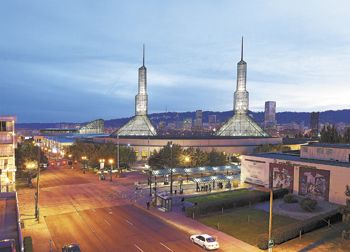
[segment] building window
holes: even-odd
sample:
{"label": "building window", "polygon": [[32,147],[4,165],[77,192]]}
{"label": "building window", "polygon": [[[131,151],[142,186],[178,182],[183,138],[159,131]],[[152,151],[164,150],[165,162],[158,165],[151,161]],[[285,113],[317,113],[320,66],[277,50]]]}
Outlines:
{"label": "building window", "polygon": [[317,154],[323,154],[324,152],[323,148],[317,148]]}
{"label": "building window", "polygon": [[308,153],[308,147],[303,147],[303,151],[306,153]]}
{"label": "building window", "polygon": [[333,152],[333,150],[331,149],[326,149],[326,153],[327,155],[331,155]]}
{"label": "building window", "polygon": [[6,131],[6,121],[0,121],[0,131]]}

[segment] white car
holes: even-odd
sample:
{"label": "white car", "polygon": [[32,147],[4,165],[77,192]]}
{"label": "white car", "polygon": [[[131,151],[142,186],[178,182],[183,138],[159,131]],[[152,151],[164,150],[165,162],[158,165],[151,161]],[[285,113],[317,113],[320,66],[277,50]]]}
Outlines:
{"label": "white car", "polygon": [[196,234],[198,235],[194,235],[190,236],[190,240],[194,243],[195,243],[207,250],[214,250],[219,248],[219,244],[216,240],[216,239],[209,235],[205,234]]}

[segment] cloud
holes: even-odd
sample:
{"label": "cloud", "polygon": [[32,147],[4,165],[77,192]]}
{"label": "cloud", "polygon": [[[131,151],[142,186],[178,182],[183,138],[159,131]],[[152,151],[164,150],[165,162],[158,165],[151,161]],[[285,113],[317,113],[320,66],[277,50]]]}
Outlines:
{"label": "cloud", "polygon": [[244,57],[248,64],[247,88],[250,93],[251,110],[262,110],[266,100],[276,100],[278,110],[309,111],[326,109],[349,108],[348,100],[350,72],[347,68],[350,64],[350,31],[344,24],[350,23],[350,17],[347,12],[350,6],[347,1],[338,1],[336,5],[331,1],[254,1],[244,2],[222,1],[175,1],[165,2],[156,0],[131,2],[127,1],[107,1],[103,3],[88,1],[32,1],[28,3],[14,0],[0,2],[0,28],[2,35],[0,42],[0,88],[7,92],[0,105],[0,114],[16,113],[20,121],[86,121],[95,118],[127,117],[134,113],[134,97],[137,91],[137,70],[141,64],[142,44],[146,42],[146,65],[148,70],[149,112],[158,112],[166,109],[174,111],[205,110],[232,110],[234,88],[236,84],[236,65],[240,57],[240,36],[245,35]]}

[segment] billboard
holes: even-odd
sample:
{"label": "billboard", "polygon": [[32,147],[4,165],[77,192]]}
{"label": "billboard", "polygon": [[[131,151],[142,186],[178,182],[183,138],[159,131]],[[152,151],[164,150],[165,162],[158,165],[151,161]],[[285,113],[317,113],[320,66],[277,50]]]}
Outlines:
{"label": "billboard", "polygon": [[322,170],[314,168],[306,167],[300,167],[299,172],[299,195],[309,197],[318,200],[324,200],[328,201],[329,199],[330,176],[330,170]]}
{"label": "billboard", "polygon": [[270,175],[270,179],[269,184],[270,182],[270,187],[277,188],[284,188],[288,189],[292,191],[293,190],[294,172],[294,166],[290,164],[282,163],[270,163],[269,166]]}

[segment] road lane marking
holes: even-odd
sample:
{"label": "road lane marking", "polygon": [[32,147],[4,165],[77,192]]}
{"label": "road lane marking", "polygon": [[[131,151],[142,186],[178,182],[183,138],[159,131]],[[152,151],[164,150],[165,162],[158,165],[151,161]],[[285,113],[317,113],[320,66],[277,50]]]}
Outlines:
{"label": "road lane marking", "polygon": [[133,223],[126,219],[125,220],[128,224],[133,225]]}
{"label": "road lane marking", "polygon": [[144,252],[140,247],[135,244],[134,245],[139,251]]}
{"label": "road lane marking", "polygon": [[160,243],[161,245],[170,251],[172,252],[174,251],[161,242]]}
{"label": "road lane marking", "polygon": [[104,220],[107,224],[111,226],[111,225],[105,218]]}

